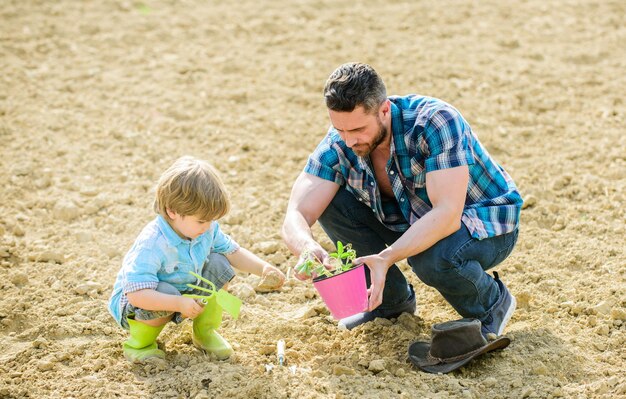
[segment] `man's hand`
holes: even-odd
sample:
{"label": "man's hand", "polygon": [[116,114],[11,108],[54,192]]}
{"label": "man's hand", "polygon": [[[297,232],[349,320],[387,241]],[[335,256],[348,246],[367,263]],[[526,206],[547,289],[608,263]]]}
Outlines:
{"label": "man's hand", "polygon": [[196,318],[203,311],[204,307],[199,304],[195,299],[189,297],[181,296],[178,304],[179,308],[178,310],[182,315],[184,317],[192,319]]}
{"label": "man's hand", "polygon": [[310,259],[315,259],[324,265],[327,269],[331,270],[332,268],[329,261],[330,258],[327,251],[324,250],[320,245],[316,243],[318,245],[308,247],[304,249],[301,253],[296,265],[294,268],[294,276],[301,281],[305,281],[316,276],[309,276],[303,273],[299,273],[298,270],[303,263]]}
{"label": "man's hand", "polygon": [[363,263],[367,265],[370,270],[370,276],[371,284],[369,290],[368,288],[369,298],[368,311],[372,311],[378,307],[382,303],[383,297],[383,292],[385,284],[387,272],[390,266],[384,258],[378,254],[366,256],[355,259],[353,263],[355,264],[359,264]]}

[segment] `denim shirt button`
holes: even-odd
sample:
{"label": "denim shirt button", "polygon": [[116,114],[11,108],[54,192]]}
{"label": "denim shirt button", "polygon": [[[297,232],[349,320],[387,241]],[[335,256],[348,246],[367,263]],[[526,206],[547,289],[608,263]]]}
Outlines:
{"label": "denim shirt button", "polygon": [[403,198],[401,198],[400,201],[403,202],[406,200]]}
{"label": "denim shirt button", "polygon": [[370,185],[373,186],[374,184],[374,182],[370,182]]}
{"label": "denim shirt button", "polygon": [[393,175],[394,173],[393,169],[392,171],[391,169],[390,174]]}

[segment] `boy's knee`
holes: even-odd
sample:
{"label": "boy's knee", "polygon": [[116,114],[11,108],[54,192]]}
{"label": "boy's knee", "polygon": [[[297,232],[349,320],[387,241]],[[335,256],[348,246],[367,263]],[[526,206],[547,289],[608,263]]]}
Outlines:
{"label": "boy's knee", "polygon": [[207,263],[211,265],[211,267],[216,268],[232,267],[229,262],[225,255],[218,253],[212,253],[208,255]]}
{"label": "boy's knee", "polygon": [[224,288],[222,287],[234,278],[235,273],[228,259],[224,255],[217,253],[211,253],[205,263],[202,272],[202,276],[215,284],[217,289]]}
{"label": "boy's knee", "polygon": [[134,319],[137,321],[153,327],[159,327],[166,324],[167,323],[173,318],[174,314],[172,313],[171,315],[155,319],[144,320],[142,319]]}

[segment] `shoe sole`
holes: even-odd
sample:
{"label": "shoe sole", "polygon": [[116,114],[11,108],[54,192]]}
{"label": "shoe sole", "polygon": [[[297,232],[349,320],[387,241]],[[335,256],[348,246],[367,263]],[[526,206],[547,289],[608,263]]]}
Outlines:
{"label": "shoe sole", "polygon": [[511,296],[511,304],[504,317],[499,329],[498,330],[496,335],[501,336],[505,328],[512,316],[516,308],[516,299],[512,294]]}

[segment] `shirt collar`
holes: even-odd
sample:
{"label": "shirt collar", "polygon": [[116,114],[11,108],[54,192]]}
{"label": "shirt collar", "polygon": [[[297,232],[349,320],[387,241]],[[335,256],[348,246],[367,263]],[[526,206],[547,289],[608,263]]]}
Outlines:
{"label": "shirt collar", "polygon": [[182,239],[174,230],[166,220],[161,215],[157,215],[157,224],[161,232],[166,239],[168,244],[175,247],[183,243],[187,242],[187,240]]}
{"label": "shirt collar", "polygon": [[404,127],[402,115],[402,110],[391,100],[391,108],[392,116],[391,114],[392,140],[392,153],[398,155],[408,155],[408,150],[405,143],[404,138]]}

